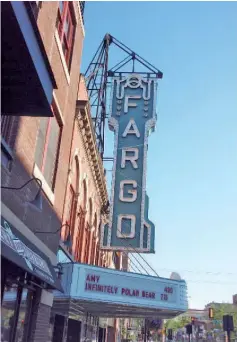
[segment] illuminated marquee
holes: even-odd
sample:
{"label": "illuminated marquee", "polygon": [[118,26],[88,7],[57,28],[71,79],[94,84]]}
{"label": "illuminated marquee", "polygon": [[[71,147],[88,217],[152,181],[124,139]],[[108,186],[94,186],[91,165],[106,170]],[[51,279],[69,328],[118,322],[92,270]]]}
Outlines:
{"label": "illuminated marquee", "polygon": [[101,248],[109,250],[126,250],[132,252],[137,251],[141,252],[154,253],[154,247],[155,229],[154,225],[148,218],[149,199],[146,193],[146,175],[147,153],[148,135],[155,126],[156,120],[155,108],[156,100],[156,80],[152,79],[144,79],[140,74],[132,74],[125,78],[115,78],[113,84],[111,113],[109,123],[110,129],[115,132],[114,160],[112,182],[112,187],[110,215],[109,223],[103,227],[102,231]]}
{"label": "illuminated marquee", "polygon": [[148,317],[170,318],[187,311],[188,307],[187,296],[187,286],[185,280],[176,280],[128,272],[126,272],[82,264],[76,264],[67,263],[62,265],[63,269],[62,284],[65,293],[58,293],[57,297],[71,298],[73,301],[73,307],[75,307],[77,300],[80,306],[80,311],[84,307],[92,313],[100,315],[100,317]]}

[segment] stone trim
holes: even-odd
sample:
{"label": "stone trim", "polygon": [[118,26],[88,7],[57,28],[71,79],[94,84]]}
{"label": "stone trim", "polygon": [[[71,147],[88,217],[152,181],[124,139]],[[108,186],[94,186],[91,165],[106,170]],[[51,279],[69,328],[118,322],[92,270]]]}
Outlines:
{"label": "stone trim", "polygon": [[83,21],[82,16],[81,10],[80,7],[79,1],[76,1],[79,15],[79,20],[83,35],[84,38],[85,36],[85,30]]}
{"label": "stone trim", "polygon": [[87,160],[90,166],[93,179],[95,183],[95,186],[97,190],[101,200],[102,206],[106,204],[108,200],[108,196],[105,177],[104,174],[104,169],[101,157],[99,153],[98,149],[96,145],[96,139],[93,126],[92,119],[91,119],[89,103],[88,101],[77,101],[76,110],[76,116],[79,129],[82,135],[83,145],[85,152]]}

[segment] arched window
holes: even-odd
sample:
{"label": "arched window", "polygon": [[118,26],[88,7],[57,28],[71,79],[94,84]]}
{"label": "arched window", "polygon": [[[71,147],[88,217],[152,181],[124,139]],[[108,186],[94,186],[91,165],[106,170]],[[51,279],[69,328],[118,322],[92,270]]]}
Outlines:
{"label": "arched window", "polygon": [[85,178],[83,181],[82,188],[82,194],[80,198],[80,204],[78,216],[79,220],[78,221],[78,229],[76,245],[75,256],[75,260],[78,261],[82,261],[82,257],[83,257],[82,253],[83,245],[83,241],[85,237],[85,216],[86,212],[87,194],[87,186]]}
{"label": "arched window", "polygon": [[96,252],[95,265],[98,266],[99,266],[100,251],[99,247],[99,243],[97,243],[96,246]]}
{"label": "arched window", "polygon": [[92,228],[93,220],[92,209],[93,211],[92,204],[92,200],[90,197],[89,202],[89,213],[88,220],[90,228]]}
{"label": "arched window", "polygon": [[95,212],[93,225],[95,229],[96,234],[97,232],[97,230],[98,226],[97,228],[98,223],[97,218],[97,213]]}
{"label": "arched window", "polygon": [[83,191],[82,204],[82,208],[85,212],[86,209],[87,199],[87,186],[85,178],[83,181]]}
{"label": "arched window", "polygon": [[75,236],[74,237],[75,228],[77,221],[76,217],[77,215],[77,208],[78,198],[78,194],[80,190],[80,185],[79,180],[80,176],[79,171],[79,161],[77,155],[74,160],[73,166],[73,170],[72,181],[71,187],[73,187],[74,193],[73,215],[73,220],[70,225],[71,229],[71,237],[73,242],[74,242]]}
{"label": "arched window", "polygon": [[75,227],[77,223],[77,202],[78,200],[77,195],[79,192],[79,176],[80,178],[79,169],[79,162],[77,157],[73,160],[72,167],[71,182],[69,185],[67,203],[66,202],[67,207],[66,216],[66,223],[70,226],[66,227],[67,231],[67,233],[70,233],[70,237],[72,244],[72,248],[70,248],[70,250],[71,254],[74,250],[75,235],[74,237],[75,229]]}
{"label": "arched window", "polygon": [[73,185],[70,184],[69,186],[67,202],[67,207],[66,222],[68,225],[66,228],[70,234],[70,235],[72,239],[72,230],[73,222],[75,207],[75,191]]}
{"label": "arched window", "polygon": [[99,265],[103,267],[103,264],[104,260],[102,251],[100,251],[100,258]]}
{"label": "arched window", "polygon": [[89,263],[91,249],[91,245],[92,231],[91,233],[92,227],[93,217],[92,213],[93,209],[92,204],[92,200],[90,197],[89,202],[88,219],[87,224],[86,222],[85,237],[85,243],[84,256],[84,260],[82,260],[86,263]]}
{"label": "arched window", "polygon": [[90,264],[94,265],[95,263],[96,246],[96,241],[97,225],[97,215],[95,212],[93,224],[94,230],[94,232],[92,236],[92,244],[91,249]]}

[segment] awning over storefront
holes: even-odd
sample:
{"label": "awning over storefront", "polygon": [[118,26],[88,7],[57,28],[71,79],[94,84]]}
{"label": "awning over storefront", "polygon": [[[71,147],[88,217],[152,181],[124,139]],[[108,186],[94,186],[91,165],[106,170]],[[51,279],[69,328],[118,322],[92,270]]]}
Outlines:
{"label": "awning over storefront", "polygon": [[170,318],[185,312],[188,308],[186,282],[183,280],[176,280],[120,271],[76,263],[68,263],[63,265],[62,285],[64,290],[64,294],[55,293],[54,307],[56,311],[60,308],[61,313],[69,310],[70,314],[80,315],[80,312],[86,312],[103,317],[151,317],[158,316],[161,318]]}
{"label": "awning over storefront", "polygon": [[5,115],[24,116],[53,116],[51,108],[53,90],[57,86],[53,74],[34,15],[31,8],[31,2],[17,1],[6,1],[1,4],[2,33],[1,36],[2,80],[1,86],[2,90],[2,112]]}
{"label": "awning over storefront", "polygon": [[23,269],[27,272],[47,283],[48,287],[52,289],[56,289],[60,291],[63,291],[61,284],[51,263],[47,256],[46,256],[34,245],[22,234],[11,224],[1,215],[1,255],[9,261]]}

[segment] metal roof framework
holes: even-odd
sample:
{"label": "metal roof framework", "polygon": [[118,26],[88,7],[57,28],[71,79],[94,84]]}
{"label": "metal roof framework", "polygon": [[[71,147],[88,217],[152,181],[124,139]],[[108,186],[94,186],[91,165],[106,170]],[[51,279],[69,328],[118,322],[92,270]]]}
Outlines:
{"label": "metal roof framework", "polygon": [[[160,79],[163,77],[163,73],[158,69],[124,44],[111,35],[110,34],[106,34],[93,57],[85,73],[86,84],[91,108],[91,112],[95,130],[97,146],[103,160],[104,158],[105,128],[106,120],[108,117],[107,109],[108,89],[108,85],[111,84],[113,77],[121,77],[126,74],[137,73],[142,74],[147,78],[155,78]],[[111,55],[111,45],[113,45],[122,52],[124,53],[125,57],[113,66],[109,68],[109,62]]]}

